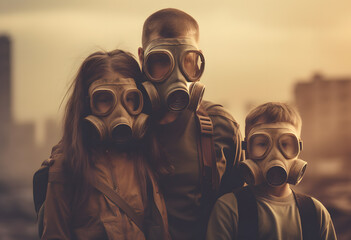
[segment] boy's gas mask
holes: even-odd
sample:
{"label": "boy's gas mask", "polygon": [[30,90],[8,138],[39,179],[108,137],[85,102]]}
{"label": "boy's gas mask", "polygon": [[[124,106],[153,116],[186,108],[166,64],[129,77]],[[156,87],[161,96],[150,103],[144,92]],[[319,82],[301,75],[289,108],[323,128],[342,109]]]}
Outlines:
{"label": "boy's gas mask", "polygon": [[87,131],[89,131],[93,139],[102,142],[111,142],[119,144],[125,143],[132,139],[139,139],[143,137],[146,131],[148,116],[145,114],[141,113],[143,106],[143,100],[142,93],[138,90],[134,81],[132,78],[119,78],[115,79],[100,79],[92,83],[89,88],[90,107],[92,114],[85,118],[88,127]]}
{"label": "boy's gas mask", "polygon": [[302,141],[297,137],[298,135],[295,128],[289,123],[282,122],[280,123],[260,124],[256,127],[252,128],[247,138],[246,144],[246,148],[248,159],[240,163],[239,167],[247,184],[252,185],[259,185],[265,181],[272,186],[279,186],[287,182],[294,185],[298,184],[301,180],[304,174],[307,164],[305,161],[297,158],[302,148]]}
{"label": "boy's gas mask", "polygon": [[142,69],[144,73],[149,80],[143,83],[145,89],[150,99],[152,110],[154,112],[165,107],[169,110],[174,111],[182,111],[187,107],[191,110],[196,110],[202,98],[204,90],[204,85],[198,82],[204,70],[204,66],[205,62],[203,54],[198,50],[194,41],[190,39],[184,39],[169,38],[165,39],[158,39],[151,41],[144,51],[144,56]]}

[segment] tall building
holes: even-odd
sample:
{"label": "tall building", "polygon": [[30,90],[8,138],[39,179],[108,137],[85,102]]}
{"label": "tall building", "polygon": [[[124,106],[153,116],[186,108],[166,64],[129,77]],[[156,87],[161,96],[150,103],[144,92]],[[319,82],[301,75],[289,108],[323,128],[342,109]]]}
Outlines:
{"label": "tall building", "polygon": [[60,132],[60,128],[54,120],[46,119],[46,128],[44,144],[38,145],[35,141],[35,122],[25,122],[19,123],[14,119],[12,105],[12,92],[11,65],[12,67],[11,39],[6,36],[0,36],[0,183],[5,180],[11,182],[17,181],[31,185],[32,176],[34,171],[39,167],[42,161],[50,155],[51,147],[58,142]]}
{"label": "tall building", "polygon": [[302,134],[302,138],[305,144],[304,154],[316,158],[346,158],[351,156],[351,149],[350,145],[351,141],[351,77],[345,78],[332,78],[326,77],[320,74],[316,74],[310,79],[297,83],[295,87],[295,101],[300,112],[303,121]]}
{"label": "tall building", "polygon": [[0,36],[0,152],[2,152],[7,146],[9,139],[8,139],[10,131],[12,119],[11,108],[11,67],[10,69],[11,63],[11,48],[10,39],[6,36]]}

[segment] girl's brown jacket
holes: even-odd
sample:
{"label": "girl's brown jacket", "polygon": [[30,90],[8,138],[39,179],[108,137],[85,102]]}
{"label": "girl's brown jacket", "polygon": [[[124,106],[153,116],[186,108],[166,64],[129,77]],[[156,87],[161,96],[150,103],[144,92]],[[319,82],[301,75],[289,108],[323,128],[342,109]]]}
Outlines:
{"label": "girl's brown jacket", "polygon": [[[93,189],[87,200],[82,206],[72,206],[71,201],[71,195],[68,190],[69,183],[61,178],[50,178],[50,175],[60,175],[63,171],[62,161],[56,159],[49,171],[49,179],[46,198],[44,208],[43,234],[42,239],[79,239],[90,240],[97,239],[124,240],[145,240],[145,235],[127,215],[104,195],[96,189]],[[111,154],[110,158],[106,160],[98,160],[93,170],[94,179],[102,182],[115,189],[120,196],[134,209],[137,214],[144,215],[144,205],[141,192],[142,190],[138,181],[133,161],[125,154]],[[162,225],[163,239],[170,239],[168,231],[167,213],[163,197],[153,176],[149,168],[147,169],[153,188],[153,196],[154,202],[162,218]]]}

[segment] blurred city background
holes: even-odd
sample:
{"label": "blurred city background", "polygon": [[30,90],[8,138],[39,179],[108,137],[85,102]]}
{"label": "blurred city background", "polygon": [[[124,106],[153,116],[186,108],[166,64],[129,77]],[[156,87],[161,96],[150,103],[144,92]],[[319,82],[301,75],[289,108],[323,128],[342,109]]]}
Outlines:
{"label": "blurred city background", "polygon": [[301,158],[308,162],[307,173],[298,188],[320,200],[328,209],[334,222],[338,239],[351,239],[351,43],[351,1],[332,1],[308,0],[303,2],[266,0],[260,1],[224,1],[217,5],[212,2],[179,0],[176,4],[164,1],[78,0],[29,0],[1,0],[0,5],[0,239],[37,239],[36,218],[32,196],[32,175],[49,155],[52,146],[60,140],[62,116],[65,104],[64,96],[80,64],[86,56],[95,51],[120,48],[137,54],[137,49],[141,44],[141,31],[144,20],[152,13],[162,8],[173,7],[186,11],[196,19],[200,26],[200,46],[206,58],[206,70],[201,80],[206,86],[205,99],[223,104],[241,125],[243,131],[245,116],[251,108],[267,101],[285,101],[297,106],[303,119],[302,136],[304,148]]}

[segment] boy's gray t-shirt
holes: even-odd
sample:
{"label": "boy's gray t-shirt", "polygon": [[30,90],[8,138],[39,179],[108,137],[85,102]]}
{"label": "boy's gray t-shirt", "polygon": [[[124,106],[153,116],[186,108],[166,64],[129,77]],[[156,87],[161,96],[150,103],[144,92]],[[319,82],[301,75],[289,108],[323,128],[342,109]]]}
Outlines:
{"label": "boy's gray t-shirt", "polygon": [[[302,232],[299,212],[293,194],[286,197],[278,197],[263,195],[253,188],[253,192],[256,198],[258,214],[259,239],[302,239]],[[228,193],[217,200],[210,217],[207,232],[206,240],[237,239],[238,215],[237,201],[235,195],[232,193]],[[334,227],[327,209],[317,200],[312,198],[317,211],[317,216],[320,222],[320,235],[322,240],[326,239],[331,240],[336,239]]]}

